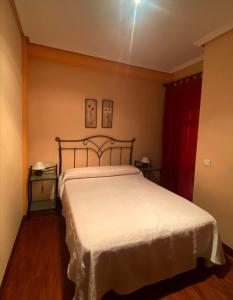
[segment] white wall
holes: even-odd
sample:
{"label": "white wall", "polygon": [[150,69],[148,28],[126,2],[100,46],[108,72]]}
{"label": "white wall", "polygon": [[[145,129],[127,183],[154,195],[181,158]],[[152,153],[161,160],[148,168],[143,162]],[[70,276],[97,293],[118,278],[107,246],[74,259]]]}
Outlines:
{"label": "white wall", "polygon": [[[200,116],[196,164],[194,198],[194,202],[208,211],[217,219],[219,226],[222,239],[224,243],[233,248],[233,180],[232,172],[233,166],[233,30],[206,44],[205,48],[204,59],[204,67],[202,91]],[[205,167],[203,163],[204,159],[210,159],[212,163],[210,168]]]}
{"label": "white wall", "polygon": [[[163,114],[164,94],[164,89],[159,82],[123,76],[106,72],[84,68],[74,67],[38,59],[29,59],[29,87],[28,91],[29,99],[29,163],[33,164],[37,161],[43,161],[54,163],[58,160],[57,146],[54,140],[55,136],[59,136],[63,138],[80,138],[97,134],[106,134],[117,138],[124,139],[136,138],[133,154],[135,158],[140,159],[143,155],[147,155],[152,159],[154,164],[160,166],[162,121]],[[98,101],[98,113],[97,128],[93,129],[85,128],[85,109],[84,98],[96,98]],[[105,129],[101,128],[101,99],[112,99],[114,102],[113,125],[111,129]]]}
{"label": "white wall", "polygon": [[21,99],[21,34],[20,34],[11,10],[10,4],[8,0],[1,0],[0,3],[0,283],[1,283],[10,254],[15,240],[22,216],[22,136]]}

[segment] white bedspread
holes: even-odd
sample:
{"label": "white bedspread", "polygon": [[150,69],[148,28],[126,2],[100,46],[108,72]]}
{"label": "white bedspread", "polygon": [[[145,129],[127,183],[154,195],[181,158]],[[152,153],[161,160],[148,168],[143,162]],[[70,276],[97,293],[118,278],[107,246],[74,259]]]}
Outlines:
{"label": "white bedspread", "polygon": [[205,211],[188,201],[145,179],[138,169],[131,166],[121,166],[119,167],[106,167],[88,168],[68,170],[63,177],[60,188],[62,195],[63,213],[66,219],[67,233],[66,240],[71,257],[68,268],[68,276],[76,285],[75,300],[99,300],[107,290],[113,289],[120,294],[127,294],[145,285],[154,283],[182,272],[195,268],[197,257],[203,257],[215,264],[225,263],[222,248],[215,219]]}

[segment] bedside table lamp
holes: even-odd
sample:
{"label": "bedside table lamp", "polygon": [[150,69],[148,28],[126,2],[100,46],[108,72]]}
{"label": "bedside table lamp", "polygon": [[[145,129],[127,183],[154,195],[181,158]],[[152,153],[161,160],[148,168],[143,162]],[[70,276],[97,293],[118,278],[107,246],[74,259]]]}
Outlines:
{"label": "bedside table lamp", "polygon": [[144,156],[143,158],[142,156],[141,162],[145,164],[150,164],[150,162],[149,158]]}
{"label": "bedside table lamp", "polygon": [[35,171],[35,175],[39,176],[42,175],[43,171],[46,167],[46,165],[42,162],[37,162],[32,166],[32,170]]}
{"label": "bedside table lamp", "polygon": [[142,156],[141,162],[144,167],[147,167],[151,165],[151,161],[148,157],[144,156],[143,158]]}

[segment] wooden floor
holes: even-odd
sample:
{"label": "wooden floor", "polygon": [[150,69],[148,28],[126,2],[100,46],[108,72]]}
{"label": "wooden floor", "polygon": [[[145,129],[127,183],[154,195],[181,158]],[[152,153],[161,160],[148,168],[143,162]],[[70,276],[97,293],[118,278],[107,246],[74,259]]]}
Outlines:
{"label": "wooden floor", "polygon": [[[66,272],[69,256],[65,243],[65,230],[64,221],[62,217],[51,214],[49,215],[36,215],[24,221],[19,235],[3,289],[0,298],[2,300],[71,300],[74,292],[74,285],[67,279]],[[200,265],[196,270],[183,274],[171,279],[144,288],[134,293],[127,296],[119,296],[111,292],[107,293],[102,300],[154,300],[158,299],[171,300],[196,300],[198,299],[219,300],[233,299],[233,259],[227,256],[227,266],[223,268],[214,268],[208,269]]]}

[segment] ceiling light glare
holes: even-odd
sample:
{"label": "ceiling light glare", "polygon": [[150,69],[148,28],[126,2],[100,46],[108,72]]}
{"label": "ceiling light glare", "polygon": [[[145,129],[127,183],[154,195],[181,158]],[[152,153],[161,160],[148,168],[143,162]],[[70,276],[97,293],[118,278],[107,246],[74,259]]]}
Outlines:
{"label": "ceiling light glare", "polygon": [[142,1],[143,0],[134,0],[136,6],[138,6]]}

